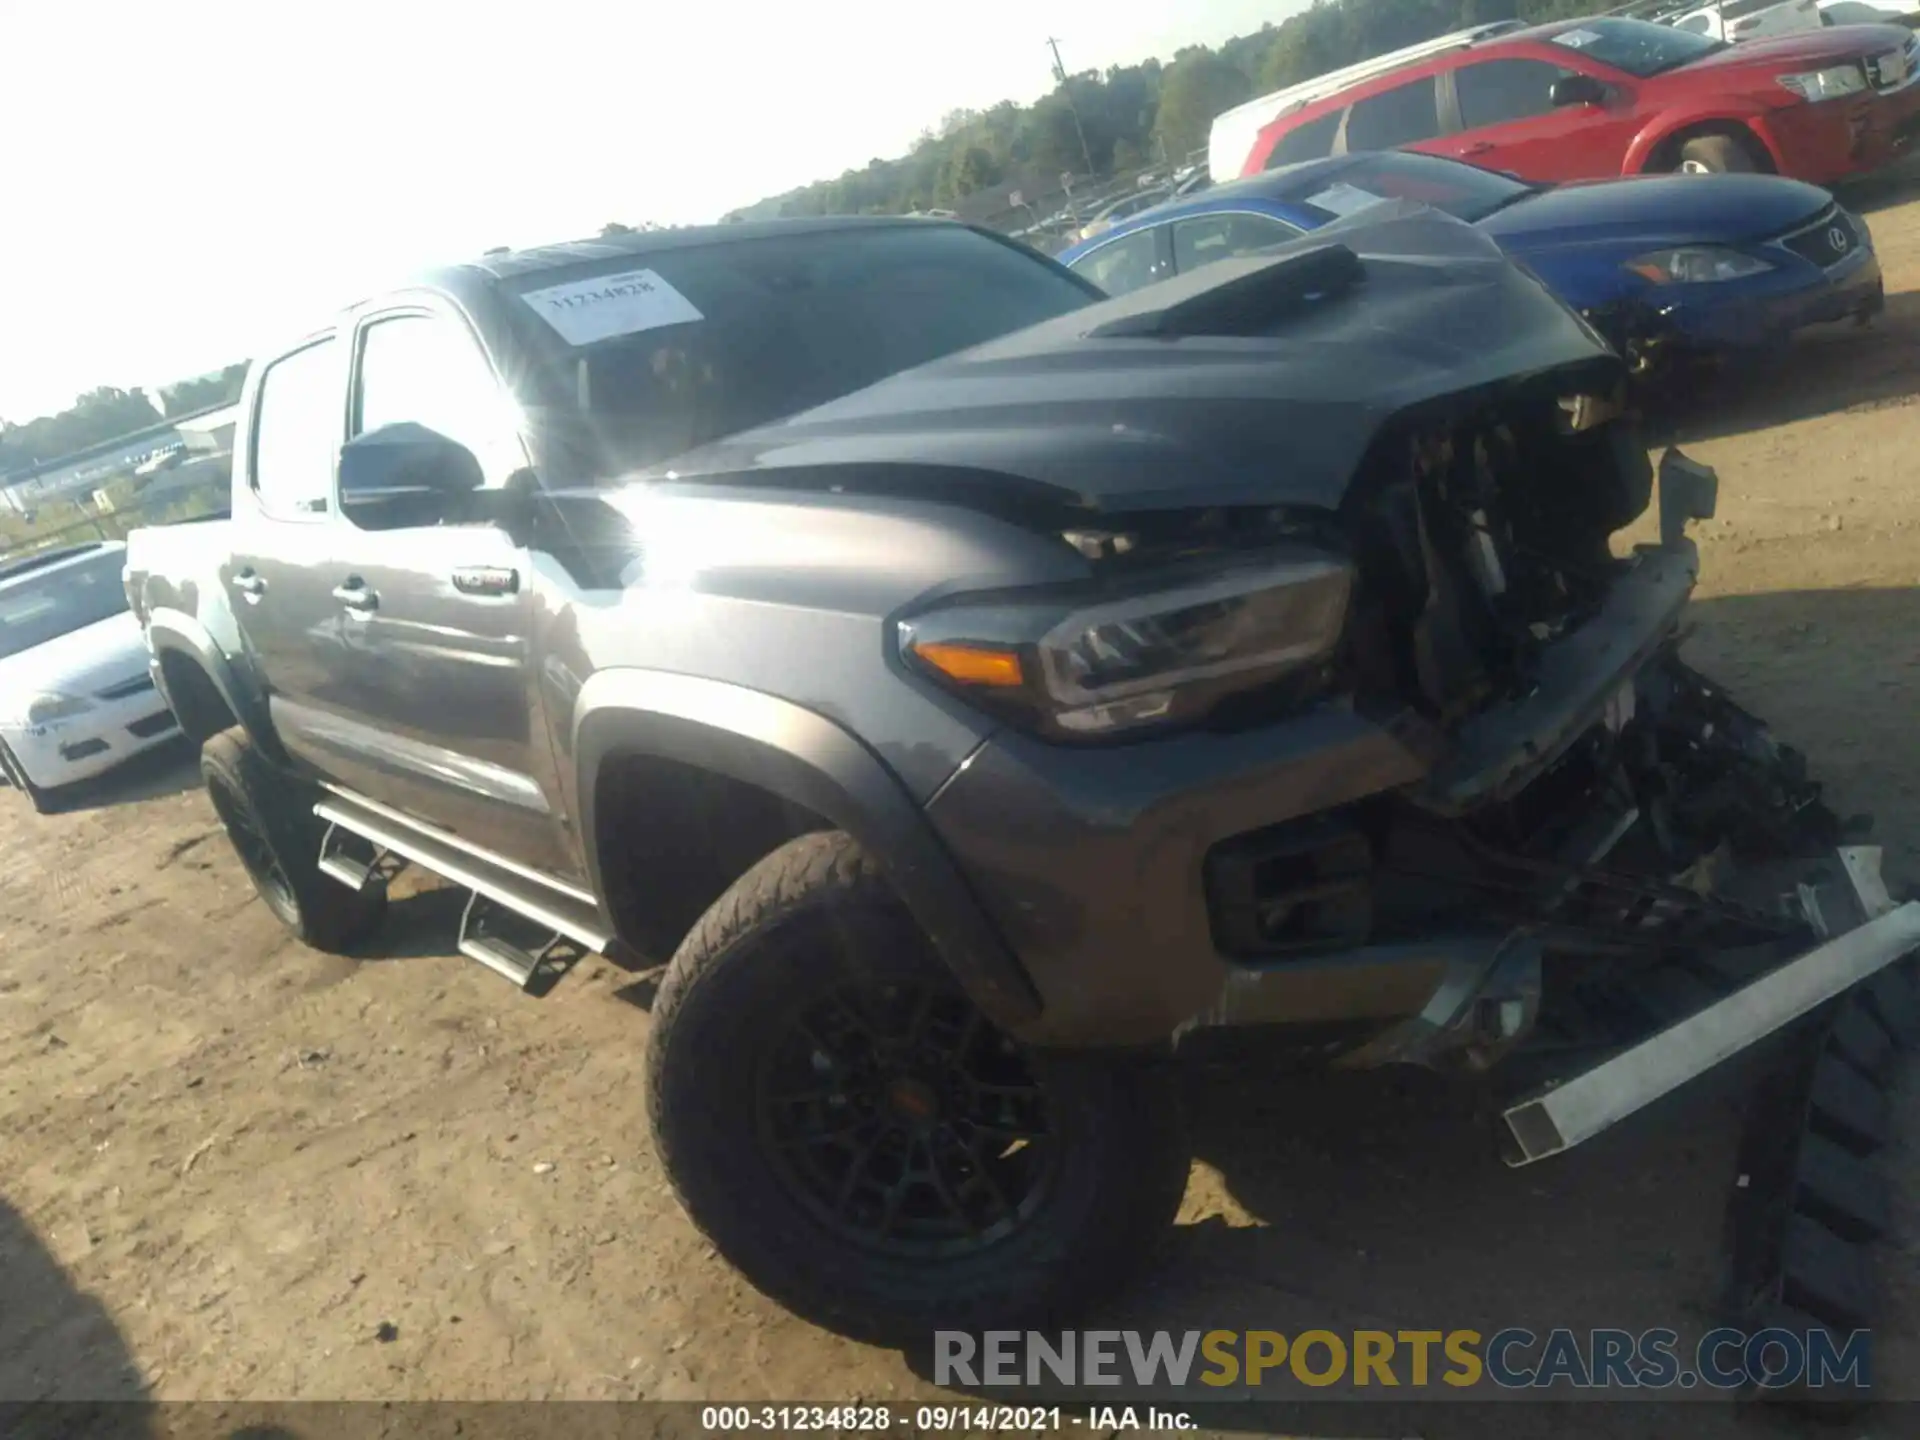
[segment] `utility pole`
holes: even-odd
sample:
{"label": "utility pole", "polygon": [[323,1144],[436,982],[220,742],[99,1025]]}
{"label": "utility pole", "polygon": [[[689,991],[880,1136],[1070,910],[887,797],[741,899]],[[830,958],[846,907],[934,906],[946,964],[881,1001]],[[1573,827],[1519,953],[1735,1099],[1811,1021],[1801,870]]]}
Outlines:
{"label": "utility pole", "polygon": [[1068,75],[1060,56],[1058,40],[1050,36],[1047,41],[1054,58],[1053,75],[1064,92],[1076,130],[1085,166],[1085,173],[1091,177],[1095,173],[1083,126],[1068,83]]}

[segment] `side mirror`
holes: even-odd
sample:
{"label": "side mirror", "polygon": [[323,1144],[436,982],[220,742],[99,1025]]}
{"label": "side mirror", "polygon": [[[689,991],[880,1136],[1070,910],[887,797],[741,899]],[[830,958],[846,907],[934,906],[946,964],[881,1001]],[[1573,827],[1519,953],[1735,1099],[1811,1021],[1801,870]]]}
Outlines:
{"label": "side mirror", "polygon": [[1569,74],[1556,79],[1550,87],[1549,95],[1550,105],[1559,108],[1603,103],[1607,94],[1606,86],[1594,77],[1583,74]]}
{"label": "side mirror", "polygon": [[342,511],[358,522],[377,525],[430,523],[457,509],[462,499],[484,488],[484,475],[478,459],[462,444],[415,422],[394,422],[359,435],[342,446],[339,464],[339,492]]}

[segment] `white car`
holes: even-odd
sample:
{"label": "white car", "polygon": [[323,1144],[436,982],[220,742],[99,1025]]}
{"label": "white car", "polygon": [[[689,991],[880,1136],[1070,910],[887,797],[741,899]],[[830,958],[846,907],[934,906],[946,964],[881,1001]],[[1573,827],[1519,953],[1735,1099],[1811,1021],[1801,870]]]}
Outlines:
{"label": "white car", "polygon": [[129,609],[123,581],[124,545],[92,542],[43,552],[0,566],[0,771],[40,812],[52,808],[55,790],[96,776],[177,736],[178,728],[149,671],[149,654],[138,622]]}
{"label": "white car", "polygon": [[1724,0],[1720,3],[1709,4],[1669,21],[1673,26],[1727,42],[1732,42],[1819,28],[1829,23],[1815,0]]}
{"label": "white car", "polygon": [[1830,25],[1906,23],[1911,24],[1920,19],[1920,0],[1818,0],[1819,8]]}

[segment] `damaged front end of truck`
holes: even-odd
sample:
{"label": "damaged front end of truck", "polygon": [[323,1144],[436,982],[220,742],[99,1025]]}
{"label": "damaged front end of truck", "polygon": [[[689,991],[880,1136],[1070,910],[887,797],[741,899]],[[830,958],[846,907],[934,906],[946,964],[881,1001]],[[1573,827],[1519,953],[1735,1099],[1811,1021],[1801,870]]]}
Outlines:
{"label": "damaged front end of truck", "polygon": [[[1655,469],[1631,412],[1625,367],[1589,367],[1563,353],[1538,368],[1518,336],[1550,328],[1516,323],[1510,337],[1490,323],[1476,365],[1512,365],[1452,391],[1432,380],[1378,423],[1318,542],[1344,550],[1354,577],[1344,636],[1325,679],[1418,759],[1420,778],[1222,841],[1205,854],[1213,940],[1234,963],[1216,1003],[1194,1023],[1282,1023],[1299,992],[1284,972],[1418,954],[1440,977],[1418,1014],[1326,1047],[1337,1065],[1462,1064],[1505,1076],[1508,1160],[1523,1165],[1564,1151],[1743,1051],[1821,1014],[1920,945],[1920,904],[1894,904],[1880,878],[1880,851],[1859,843],[1871,822],[1836,815],[1802,757],[1681,656],[1685,613],[1700,567],[1689,524],[1716,515],[1717,474],[1671,448]],[[1356,231],[1370,322],[1381,329],[1447,303],[1391,274],[1420,248],[1439,248],[1428,218],[1406,213]],[[1218,333],[1229,310],[1218,292],[1104,329],[1107,334]],[[1291,337],[1312,336],[1310,302],[1340,287],[1341,259],[1313,249],[1299,256]],[[1905,971],[1880,980],[1887,1015],[1904,1010]],[[1618,543],[1653,508],[1655,537]],[[1289,315],[1284,285],[1270,313]],[[1276,290],[1273,270],[1249,280]]]}

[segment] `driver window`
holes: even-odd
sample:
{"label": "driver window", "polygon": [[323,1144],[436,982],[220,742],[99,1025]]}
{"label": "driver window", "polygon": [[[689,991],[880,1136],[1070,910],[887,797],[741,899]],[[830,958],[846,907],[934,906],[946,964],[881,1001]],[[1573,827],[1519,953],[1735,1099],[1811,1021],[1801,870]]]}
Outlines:
{"label": "driver window", "polygon": [[391,423],[409,420],[465,445],[479,460],[487,488],[497,488],[527,461],[512,423],[508,399],[472,339],[450,320],[431,314],[410,313],[377,319],[362,329],[353,404],[352,433],[356,435]]}

